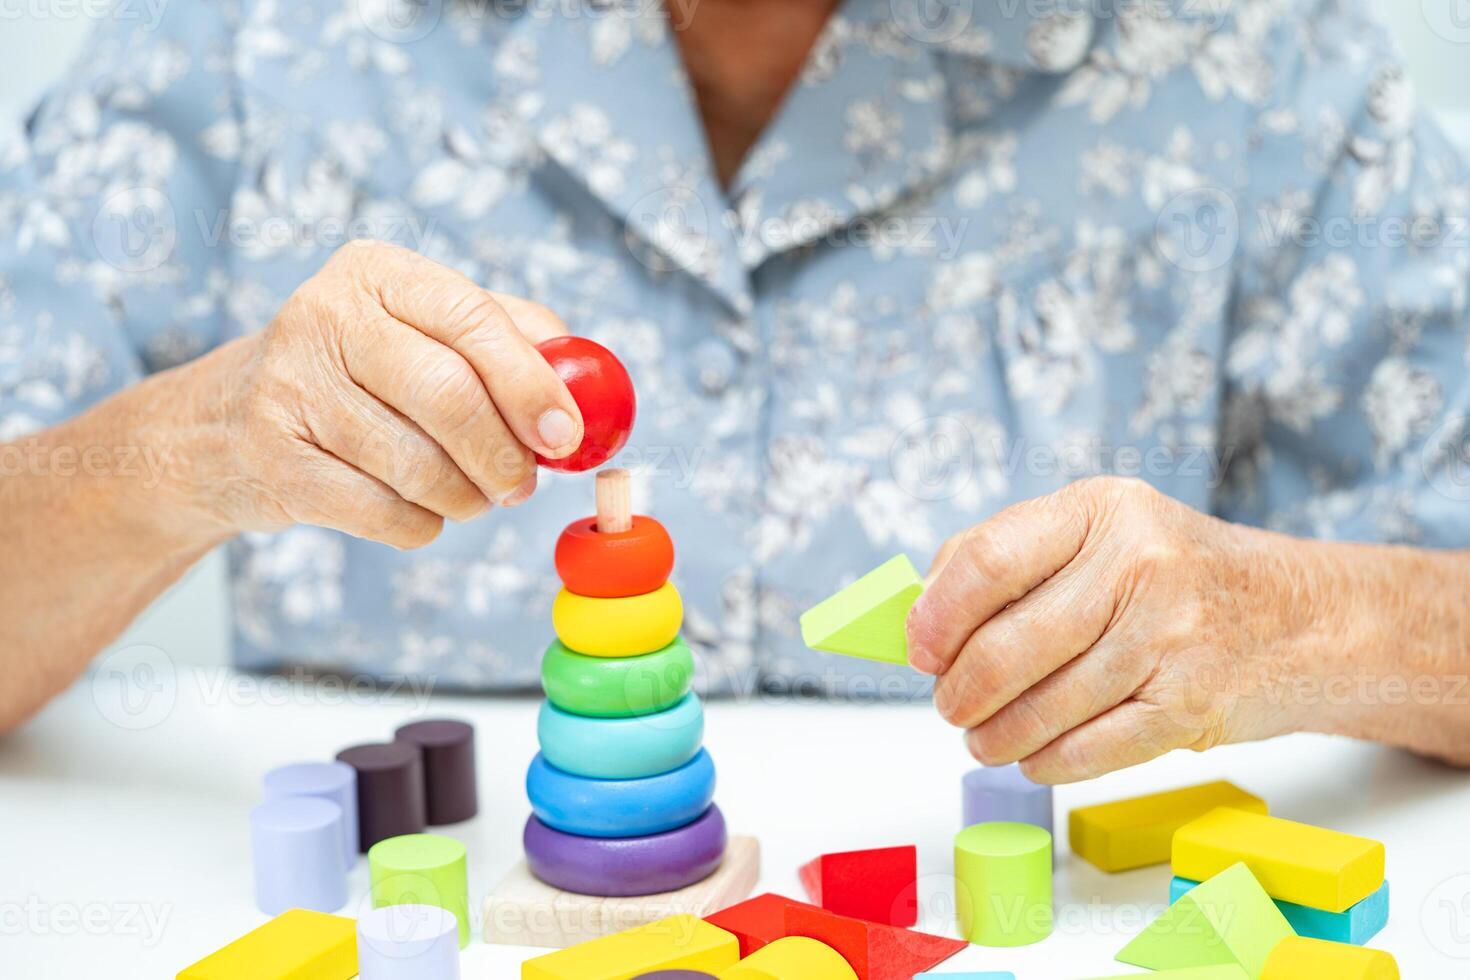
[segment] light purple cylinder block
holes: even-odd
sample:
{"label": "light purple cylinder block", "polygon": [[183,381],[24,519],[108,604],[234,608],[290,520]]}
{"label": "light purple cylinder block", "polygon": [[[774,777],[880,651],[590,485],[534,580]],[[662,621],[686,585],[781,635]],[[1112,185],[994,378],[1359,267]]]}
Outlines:
{"label": "light purple cylinder block", "polygon": [[347,901],[346,874],[341,852],[343,812],[334,802],[314,797],[288,797],[261,803],[250,811],[251,841],[257,907],[270,917],[295,907],[330,913],[342,907]]}
{"label": "light purple cylinder block", "polygon": [[964,775],[962,782],[962,828],[985,822],[1004,821],[1031,824],[1053,833],[1053,796],[1051,786],[1034,783],[1025,777],[1015,764],[972,770]]}
{"label": "light purple cylinder block", "polygon": [[457,918],[453,913],[436,906],[418,904],[389,905],[364,914],[358,919],[357,940],[360,980],[460,980],[460,955]]}
{"label": "light purple cylinder block", "polygon": [[343,812],[343,840],[344,868],[351,869],[359,856],[356,770],[346,763],[331,761],[294,763],[273,769],[266,773],[262,781],[263,799],[268,801],[289,797],[317,797],[336,803]]}

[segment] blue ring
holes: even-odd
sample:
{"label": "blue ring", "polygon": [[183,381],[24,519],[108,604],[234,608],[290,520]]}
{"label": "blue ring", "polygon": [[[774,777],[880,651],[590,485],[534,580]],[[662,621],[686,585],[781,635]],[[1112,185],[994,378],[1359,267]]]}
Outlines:
{"label": "blue ring", "polygon": [[559,709],[549,701],[543,703],[538,718],[538,739],[543,757],[552,767],[573,775],[605,780],[642,778],[669,772],[689,762],[700,750],[704,726],[702,706],[697,696],[690,693],[666,710],[646,715],[621,718],[599,718],[577,715]]}
{"label": "blue ring", "polygon": [[628,837],[654,834],[684,826],[699,817],[712,803],[716,781],[715,768],[706,750],[701,749],[689,763],[667,773],[638,779],[602,780],[577,776],[552,767],[539,752],[532,760],[526,778],[526,790],[536,816],[550,827],[570,834],[592,837]]}

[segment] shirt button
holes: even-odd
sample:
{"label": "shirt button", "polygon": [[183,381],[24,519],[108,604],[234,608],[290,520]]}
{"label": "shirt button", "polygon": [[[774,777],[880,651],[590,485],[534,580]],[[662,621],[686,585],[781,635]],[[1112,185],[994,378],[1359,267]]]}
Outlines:
{"label": "shirt button", "polygon": [[694,380],[697,387],[707,394],[716,396],[724,393],[733,381],[738,365],[736,354],[726,342],[715,339],[706,339],[696,344],[691,361]]}

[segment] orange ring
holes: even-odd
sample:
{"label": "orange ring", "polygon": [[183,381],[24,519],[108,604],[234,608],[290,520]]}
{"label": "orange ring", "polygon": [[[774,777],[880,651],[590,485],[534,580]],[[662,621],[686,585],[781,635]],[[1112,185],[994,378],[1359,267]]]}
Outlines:
{"label": "orange ring", "polygon": [[596,516],[582,519],[569,524],[561,534],[555,548],[554,560],[559,576],[569,592],[584,596],[602,598],[621,598],[651,593],[662,587],[668,578],[674,564],[674,550],[671,538],[660,522],[650,517],[635,514],[628,532],[608,533],[596,531]]}

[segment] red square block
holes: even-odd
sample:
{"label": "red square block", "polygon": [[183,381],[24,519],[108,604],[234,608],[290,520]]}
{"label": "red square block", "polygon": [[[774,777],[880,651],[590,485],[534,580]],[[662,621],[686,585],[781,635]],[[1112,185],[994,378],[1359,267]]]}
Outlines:
{"label": "red square block", "polygon": [[799,876],[812,902],[831,912],[895,926],[908,927],[917,923],[916,876],[916,846],[901,846],[824,854],[799,869]]}

